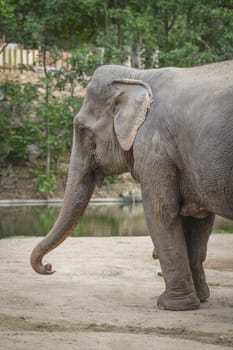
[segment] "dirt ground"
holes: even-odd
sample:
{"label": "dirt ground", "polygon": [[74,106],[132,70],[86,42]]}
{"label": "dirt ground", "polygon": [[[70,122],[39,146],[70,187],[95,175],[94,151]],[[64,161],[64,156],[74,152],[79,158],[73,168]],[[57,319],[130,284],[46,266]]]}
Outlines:
{"label": "dirt ground", "polygon": [[53,252],[49,254],[47,261],[52,262],[57,272],[52,276],[41,276],[34,273],[29,264],[30,252],[40,238],[5,239],[0,241],[0,350],[54,350],[74,349],[83,350],[141,350],[145,349],[172,350],[200,349],[219,350],[233,348],[233,235],[212,235],[210,240],[206,268],[207,278],[210,286],[211,294],[209,301],[202,304],[200,310],[180,312],[162,311],[157,309],[156,304],[157,298],[164,288],[163,278],[158,275],[160,269],[158,261],[151,258],[152,244],[149,237],[69,238]]}

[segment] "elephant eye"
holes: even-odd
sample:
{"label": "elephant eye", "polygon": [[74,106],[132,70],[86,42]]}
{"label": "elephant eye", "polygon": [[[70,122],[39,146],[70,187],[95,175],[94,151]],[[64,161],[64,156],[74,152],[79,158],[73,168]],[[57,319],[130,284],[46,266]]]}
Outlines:
{"label": "elephant eye", "polygon": [[85,134],[90,136],[91,135],[93,134],[90,128],[84,125],[79,125],[78,127],[80,134],[83,134],[83,136],[85,131]]}
{"label": "elephant eye", "polygon": [[89,129],[83,125],[81,125],[77,128],[79,128],[80,134],[83,134],[84,130],[85,131]]}

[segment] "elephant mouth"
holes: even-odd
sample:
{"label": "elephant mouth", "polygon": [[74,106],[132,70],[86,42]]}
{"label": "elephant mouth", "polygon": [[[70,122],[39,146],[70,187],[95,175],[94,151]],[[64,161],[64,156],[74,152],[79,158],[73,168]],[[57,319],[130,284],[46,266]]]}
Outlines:
{"label": "elephant mouth", "polygon": [[94,174],[95,184],[100,188],[103,184],[103,183],[105,176],[103,172],[100,168],[96,168],[95,172],[94,170]]}

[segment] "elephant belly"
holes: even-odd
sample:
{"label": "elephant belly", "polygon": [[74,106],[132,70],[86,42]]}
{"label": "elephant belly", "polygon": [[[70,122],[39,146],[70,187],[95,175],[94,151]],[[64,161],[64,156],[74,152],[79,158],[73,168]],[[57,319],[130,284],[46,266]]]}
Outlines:
{"label": "elephant belly", "polygon": [[202,219],[208,217],[211,213],[211,212],[201,207],[197,204],[192,202],[186,202],[188,203],[183,203],[181,207],[180,214],[182,216],[190,216],[196,218]]}
{"label": "elephant belly", "polygon": [[[182,216],[189,216],[202,219],[208,217],[212,213],[233,220],[233,183],[232,176],[228,174],[228,176],[224,175],[222,169],[218,172],[209,166],[209,174],[206,168],[201,172],[200,168],[199,171],[200,177],[188,176],[183,176],[180,181],[181,185],[181,202],[179,214]],[[208,177],[203,175],[204,174],[208,173]]]}

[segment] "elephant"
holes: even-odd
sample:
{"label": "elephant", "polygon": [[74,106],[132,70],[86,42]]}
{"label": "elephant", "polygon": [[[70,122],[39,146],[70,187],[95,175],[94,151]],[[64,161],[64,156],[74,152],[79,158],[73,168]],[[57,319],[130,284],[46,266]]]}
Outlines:
{"label": "elephant", "polygon": [[165,291],[158,297],[157,304],[161,310],[192,310],[200,308],[201,303],[208,299],[210,294],[205,275],[203,264],[206,257],[208,239],[212,230],[215,214],[228,218],[233,220],[233,60],[194,67],[182,68],[170,67],[142,70],[116,65],[104,65],[97,68],[88,85],[83,103],[73,122],[73,140],[69,170],[63,204],[56,222],[46,237],[40,241],[31,253],[31,267],[39,274],[50,275],[54,273],[51,264],[43,264],[42,260],[47,253],[59,245],[69,235],[82,216],[96,185],[101,186],[106,176],[128,172],[140,183],[144,210],[148,230],[158,255],[165,284]]}

